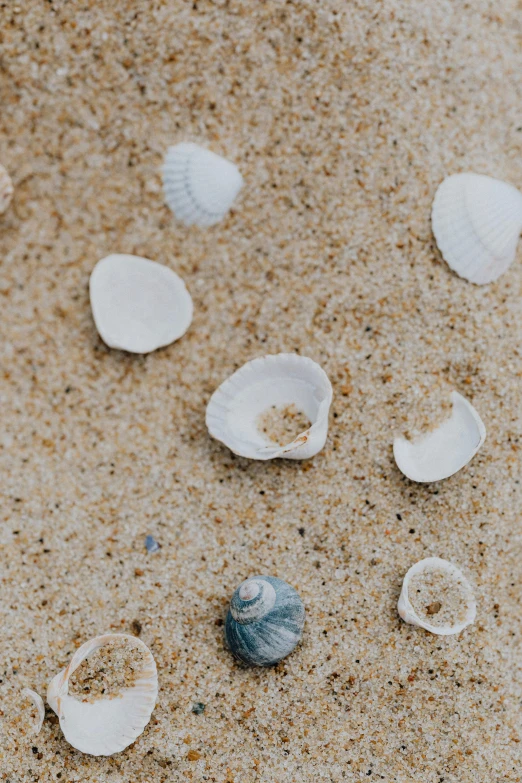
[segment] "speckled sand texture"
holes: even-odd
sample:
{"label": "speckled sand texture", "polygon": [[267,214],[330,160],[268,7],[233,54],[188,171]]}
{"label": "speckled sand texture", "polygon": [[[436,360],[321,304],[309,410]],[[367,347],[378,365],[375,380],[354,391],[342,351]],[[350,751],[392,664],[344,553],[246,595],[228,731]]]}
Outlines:
{"label": "speckled sand texture", "polygon": [[[16,185],[13,202],[0,221],[1,367],[0,782],[177,783],[305,783],[377,780],[417,783],[502,783],[522,780],[521,501],[522,247],[510,272],[489,287],[477,288],[452,274],[435,249],[428,216],[436,186],[449,173],[473,169],[522,186],[522,12],[519,0],[424,0],[222,1],[8,0],[0,5],[0,158]],[[109,630],[139,634],[155,655],[161,687],[150,725],[131,748],[111,759],[93,759],[69,748],[50,709],[40,736],[31,736],[31,709],[21,710],[17,700],[24,685],[44,695],[47,684],[82,642]],[[248,462],[206,436],[204,408],[215,387],[250,358],[294,350],[322,364],[335,388],[326,448],[311,461]],[[184,278],[195,302],[194,322],[182,340],[144,358],[106,349],[95,331],[88,300],[88,277],[97,260],[113,252],[135,253],[168,265]],[[275,669],[251,671],[237,665],[222,644],[223,620],[234,587],[256,572],[280,576],[300,591],[308,617],[301,647]],[[186,139],[204,144],[238,164],[246,184],[227,220],[208,231],[178,225],[163,202],[160,169],[166,146]],[[441,484],[414,485],[401,475],[392,458],[393,435],[414,433],[447,414],[451,388],[472,400],[489,430],[484,447],[464,470]],[[402,578],[414,561],[440,556],[462,568],[478,600],[477,622],[457,637],[438,637],[400,621],[396,608]],[[148,533],[162,543],[159,552],[148,555],[143,544]]]}

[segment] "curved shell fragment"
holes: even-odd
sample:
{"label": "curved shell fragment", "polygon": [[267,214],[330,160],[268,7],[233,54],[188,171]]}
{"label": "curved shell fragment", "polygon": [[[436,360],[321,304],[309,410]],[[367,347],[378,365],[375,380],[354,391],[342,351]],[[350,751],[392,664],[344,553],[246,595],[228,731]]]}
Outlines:
{"label": "curved shell fragment", "polygon": [[185,334],[192,320],[193,310],[192,300],[182,279],[168,267],[145,258],[126,254],[112,254],[98,261],[90,276],[90,298],[93,316],[98,332],[103,340],[109,347],[140,354],[148,353],[173,342]]}
{"label": "curved shell fragment", "polygon": [[470,173],[463,173],[447,177],[437,189],[432,208],[432,226],[437,244],[445,261],[460,276],[478,285],[492,282],[508,269],[515,257],[517,245],[522,229],[522,194],[510,184],[487,176]]}
{"label": "curved shell fragment", "polygon": [[[459,634],[464,628],[474,622],[476,615],[476,603],[470,584],[459,569],[451,563],[438,557],[429,557],[418,562],[408,570],[404,578],[398,605],[398,613],[405,622],[421,627],[434,634],[443,635]],[[421,608],[423,601],[425,605]]]}
{"label": "curved shell fragment", "polygon": [[[311,359],[294,354],[281,354],[259,357],[247,363],[221,384],[209,401],[206,413],[206,423],[211,436],[222,442],[236,454],[250,459],[265,460],[276,458],[305,459],[316,455],[325,445],[328,428],[328,414],[332,398],[332,388],[326,373]],[[277,442],[264,432],[259,424],[260,418],[273,410],[285,414],[289,411],[292,419],[297,412],[305,415],[307,423],[306,428],[286,441],[284,432]]]}
{"label": "curved shell fragment", "polygon": [[[141,640],[124,634],[106,634],[88,641],[77,650],[66,668],[54,677],[48,688],[47,701],[59,718],[61,728],[66,740],[75,748],[85,753],[96,756],[108,756],[121,751],[134,742],[148,723],[155,705],[158,691],[158,681],[156,665],[151,652]],[[142,656],[142,662],[131,687],[122,687],[116,695],[90,701],[82,701],[69,693],[69,680],[81,664],[95,651],[107,645],[125,640],[137,647]]]}
{"label": "curved shell fragment", "polygon": [[163,172],[165,199],[177,219],[187,225],[210,226],[222,220],[231,207],[243,184],[243,178],[235,165],[221,156],[194,143],[186,142],[169,147],[164,163]]}
{"label": "curved shell fragment", "polygon": [[403,474],[413,481],[421,483],[435,482],[449,477],[457,472],[468,463],[477,452],[486,438],[486,429],[477,411],[463,396],[454,391],[451,396],[453,407],[451,416],[436,429],[411,442],[402,437],[396,437],[393,444],[394,457],[397,465]]}
{"label": "curved shell fragment", "polygon": [[45,717],[45,706],[42,697],[38,693],[33,690],[25,687],[22,691],[22,695],[32,701],[33,704],[37,712],[37,720],[35,724],[35,728],[34,735],[36,736],[40,733]]}

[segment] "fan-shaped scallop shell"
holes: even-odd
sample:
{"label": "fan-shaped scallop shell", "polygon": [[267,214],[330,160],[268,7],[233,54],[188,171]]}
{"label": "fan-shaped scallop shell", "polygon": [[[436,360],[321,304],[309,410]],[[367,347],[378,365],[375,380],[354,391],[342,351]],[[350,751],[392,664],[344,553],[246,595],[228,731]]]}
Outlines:
{"label": "fan-shaped scallop shell", "polygon": [[236,590],[232,598],[225,625],[225,641],[234,656],[246,664],[264,666],[273,665],[291,653],[301,638],[304,625],[305,615],[304,605],[295,589],[281,579],[267,576],[255,576],[244,581]]}
{"label": "fan-shaped scallop shell", "polygon": [[163,169],[165,199],[175,216],[186,225],[210,226],[219,222],[229,211],[243,184],[243,178],[235,165],[221,156],[196,144],[184,142],[168,148]]}
{"label": "fan-shaped scallop shell", "polygon": [[[76,651],[67,667],[54,677],[49,686],[47,698],[49,704],[59,718],[61,728],[66,740],[75,748],[85,753],[96,756],[108,756],[123,750],[137,739],[148,723],[156,702],[158,690],[158,679],[155,661],[148,647],[139,639],[122,634],[107,634],[95,638],[85,643]],[[139,648],[144,657],[143,665],[131,687],[122,688],[119,694],[89,702],[82,701],[69,694],[69,679],[84,660],[102,646],[126,639]]]}
{"label": "fan-shaped scallop shell", "polygon": [[192,320],[193,308],[192,300],[182,279],[166,266],[142,257],[125,254],[112,254],[99,261],[92,272],[90,279],[90,301],[95,324],[102,339],[109,347],[141,354],[147,353],[167,345],[180,338],[187,330]]}
{"label": "fan-shaped scallop shell", "polygon": [[10,176],[4,167],[0,164],[0,215],[4,213],[8,208],[13,196],[14,190]]}
{"label": "fan-shaped scallop shell", "polygon": [[[410,568],[404,578],[398,605],[398,613],[405,622],[421,627],[432,633],[440,635],[451,635],[460,633],[464,628],[474,622],[476,615],[476,603],[471,586],[460,570],[450,562],[437,557],[430,557],[420,561]],[[431,574],[441,574],[453,581],[463,597],[463,602],[460,619],[452,623],[438,625],[420,617],[412,604],[409,592],[410,582],[416,575]],[[433,611],[434,615],[441,610],[442,604],[438,602]]]}
{"label": "fan-shaped scallop shell", "polygon": [[[264,460],[275,458],[306,459],[318,453],[325,444],[328,428],[328,413],[332,398],[332,388],[326,373],[311,359],[294,354],[282,354],[259,357],[247,363],[221,384],[212,396],[207,406],[206,421],[210,434],[237,454],[251,459]],[[280,446],[269,440],[258,428],[258,417],[273,407],[292,406],[306,415],[311,424],[309,428],[297,435],[290,443]]]}
{"label": "fan-shaped scallop shell", "polygon": [[402,473],[412,480],[421,483],[435,482],[449,477],[457,472],[468,463],[477,452],[486,438],[486,429],[477,411],[464,397],[454,391],[451,396],[453,407],[451,416],[437,428],[412,442],[402,437],[396,437],[393,446],[395,460]]}
{"label": "fan-shaped scallop shell", "polygon": [[432,210],[432,226],[437,244],[445,261],[458,275],[476,284],[485,284],[495,280],[508,269],[515,257],[517,245],[522,229],[522,194],[510,184],[487,176],[470,173],[463,173],[448,177],[441,184],[436,193]]}

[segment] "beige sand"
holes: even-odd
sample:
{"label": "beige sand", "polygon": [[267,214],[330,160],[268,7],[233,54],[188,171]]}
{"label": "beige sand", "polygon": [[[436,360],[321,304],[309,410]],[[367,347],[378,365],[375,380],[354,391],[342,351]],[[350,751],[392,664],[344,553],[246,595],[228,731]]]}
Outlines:
{"label": "beige sand", "polygon": [[[435,187],[447,173],[472,169],[522,185],[521,9],[518,0],[462,2],[224,0],[218,1],[8,0],[0,6],[0,161],[8,167],[16,187],[13,204],[0,220],[1,382],[0,472],[1,494],[0,781],[123,783],[186,781],[297,783],[379,780],[413,783],[520,782],[522,755],[520,444],[522,255],[500,282],[480,289],[457,278],[440,259],[431,236],[429,214]],[[157,660],[161,695],[150,725],[132,747],[112,759],[92,759],[69,748],[51,711],[38,738],[31,737],[31,713],[12,714],[23,685],[45,693],[46,685],[84,640],[110,630],[140,633]],[[249,358],[284,350],[308,355],[324,366],[335,388],[326,449],[309,462],[251,462],[237,458],[205,433],[204,407],[215,386]],[[196,303],[193,325],[178,343],[143,358],[106,349],[95,332],[88,301],[88,276],[96,261],[110,252],[135,252],[169,265],[184,277]],[[278,575],[297,587],[307,607],[303,644],[274,670],[239,668],[222,644],[222,624],[229,597],[243,579],[258,572]],[[208,231],[181,227],[163,203],[159,170],[166,146],[182,139],[199,140],[238,163],[247,185],[228,220]],[[467,468],[440,485],[413,485],[394,466],[391,445],[394,432],[413,433],[444,415],[454,388],[474,403],[489,430],[485,445]],[[434,554],[461,566],[477,593],[478,621],[458,637],[441,638],[402,623],[395,609],[403,575],[415,561]],[[163,545],[153,556],[143,546],[149,532]],[[199,716],[190,710],[195,701],[207,705]]]}

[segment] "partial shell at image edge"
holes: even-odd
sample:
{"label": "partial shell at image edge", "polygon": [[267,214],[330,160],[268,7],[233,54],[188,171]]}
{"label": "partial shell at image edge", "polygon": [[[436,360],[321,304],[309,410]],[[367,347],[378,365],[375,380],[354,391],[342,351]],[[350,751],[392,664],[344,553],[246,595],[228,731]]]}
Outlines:
{"label": "partial shell at image edge", "polygon": [[[462,630],[475,621],[476,615],[476,603],[471,586],[460,570],[450,562],[437,557],[429,557],[418,562],[409,569],[404,578],[397,608],[400,616],[405,622],[422,628],[436,635],[452,635],[459,634]],[[410,580],[416,575],[423,572],[437,569],[455,576],[466,591],[468,598],[466,614],[463,622],[450,626],[436,626],[420,618],[417,614],[409,599],[408,589]]]}
{"label": "partial shell at image edge", "polygon": [[394,458],[401,472],[411,480],[420,483],[429,483],[449,478],[469,463],[485,441],[486,435],[486,428],[475,408],[458,392],[452,391],[451,398],[453,407],[451,415],[436,428],[411,441],[403,437],[395,437],[393,445]]}
{"label": "partial shell at image edge", "polygon": [[[312,359],[295,354],[280,353],[257,358],[246,363],[218,387],[209,400],[206,412],[206,424],[211,436],[225,444],[231,451],[239,456],[259,460],[267,460],[276,458],[307,459],[317,454],[325,445],[328,429],[328,416],[333,394],[331,384],[324,370]],[[292,403],[309,418],[311,426],[285,445],[272,444],[256,430],[256,419],[273,403],[287,405]]]}
{"label": "partial shell at image edge", "polygon": [[[138,638],[124,634],[106,634],[87,641],[75,652],[68,665],[52,679],[47,692],[47,701],[58,717],[62,731],[67,742],[81,752],[95,756],[109,756],[122,751],[136,740],[149,722],[158,695],[158,679],[155,661],[149,648]],[[139,676],[131,687],[122,688],[120,694],[111,698],[101,698],[93,702],[83,702],[68,693],[69,679],[85,659],[94,652],[104,646],[122,639],[126,639],[139,648],[144,655],[145,662]]]}

